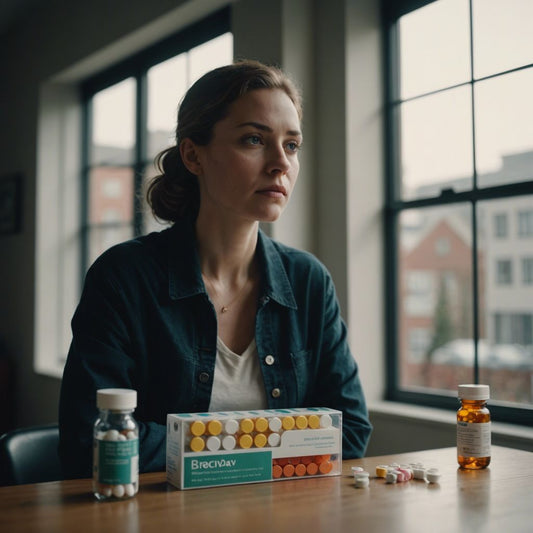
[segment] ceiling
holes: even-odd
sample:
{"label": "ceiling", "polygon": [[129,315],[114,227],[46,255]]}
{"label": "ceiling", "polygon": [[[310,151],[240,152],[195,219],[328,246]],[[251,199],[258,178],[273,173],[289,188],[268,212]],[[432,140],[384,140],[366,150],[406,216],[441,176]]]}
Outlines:
{"label": "ceiling", "polygon": [[0,34],[2,34],[20,18],[24,16],[38,4],[41,4],[49,0],[0,0]]}

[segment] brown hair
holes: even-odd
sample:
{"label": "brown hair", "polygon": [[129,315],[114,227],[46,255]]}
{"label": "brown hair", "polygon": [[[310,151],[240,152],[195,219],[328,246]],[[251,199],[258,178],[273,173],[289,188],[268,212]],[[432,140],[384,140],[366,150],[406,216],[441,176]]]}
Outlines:
{"label": "brown hair", "polygon": [[196,176],[187,170],[182,160],[179,147],[182,140],[189,138],[198,145],[206,145],[210,142],[215,124],[227,116],[229,107],[235,100],[251,91],[259,89],[281,89],[289,96],[296,108],[299,118],[302,119],[302,103],[300,94],[291,80],[279,69],[256,61],[244,60],[212,70],[196,81],[187,92],[179,107],[176,134],[176,144],[159,153],[154,160],[159,173],[150,181],[147,191],[147,200],[154,214],[158,219],[173,222],[185,216],[196,217],[199,206],[199,190]]}

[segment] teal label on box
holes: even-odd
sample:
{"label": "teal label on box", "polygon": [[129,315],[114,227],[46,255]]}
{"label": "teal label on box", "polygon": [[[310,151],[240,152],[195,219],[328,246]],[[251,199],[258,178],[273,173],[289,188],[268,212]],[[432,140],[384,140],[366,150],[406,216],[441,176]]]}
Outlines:
{"label": "teal label on box", "polygon": [[139,443],[138,439],[122,441],[110,441],[98,440],[98,482],[106,484],[129,484],[137,481],[138,471],[138,465]]}
{"label": "teal label on box", "polygon": [[216,455],[190,456],[184,457],[184,488],[188,488],[263,481],[268,481],[272,479],[272,455],[270,451],[260,451],[249,453],[227,454]]}

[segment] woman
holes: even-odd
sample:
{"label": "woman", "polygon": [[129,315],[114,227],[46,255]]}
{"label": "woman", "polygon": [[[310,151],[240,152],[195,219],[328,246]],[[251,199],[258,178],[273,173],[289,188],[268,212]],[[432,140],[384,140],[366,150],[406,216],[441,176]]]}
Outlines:
{"label": "woman", "polygon": [[165,470],[166,413],[316,406],[343,410],[343,457],[362,457],[371,431],[356,364],[348,347],[346,329],[341,318],[332,280],[323,265],[313,256],[272,241],[259,230],[259,222],[276,221],[287,204],[299,174],[298,151],[302,145],[300,96],[292,83],[280,70],[248,60],[208,72],[191,87],[180,105],[175,145],[159,155],[157,161],[161,174],[151,182],[147,196],[156,217],[173,223],[171,228],[115,246],[102,255],[89,270],[80,302],[72,321],[73,339],[63,377],[60,404],[60,454],[67,477],[91,476],[92,425],[96,416],[96,389],[110,387],[134,388],[138,393],[138,406],[135,415],[140,425],[140,472]]}

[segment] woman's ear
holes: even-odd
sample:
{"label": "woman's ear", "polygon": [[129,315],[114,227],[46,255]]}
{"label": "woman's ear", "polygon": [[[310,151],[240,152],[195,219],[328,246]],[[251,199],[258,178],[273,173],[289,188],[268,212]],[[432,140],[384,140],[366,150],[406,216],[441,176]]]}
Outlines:
{"label": "woman's ear", "polygon": [[197,146],[190,138],[186,138],[182,140],[179,147],[182,160],[188,171],[197,176],[201,174],[201,165],[199,159]]}

